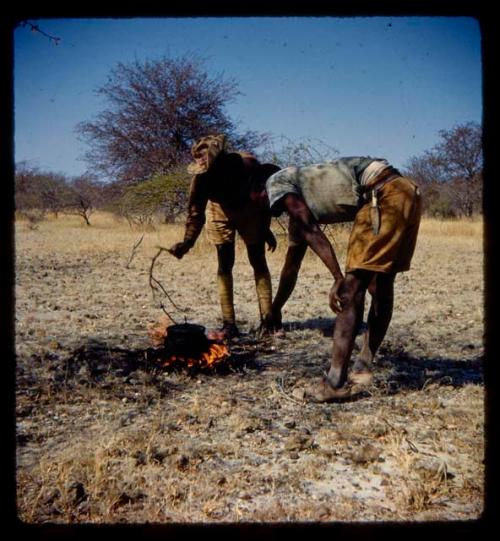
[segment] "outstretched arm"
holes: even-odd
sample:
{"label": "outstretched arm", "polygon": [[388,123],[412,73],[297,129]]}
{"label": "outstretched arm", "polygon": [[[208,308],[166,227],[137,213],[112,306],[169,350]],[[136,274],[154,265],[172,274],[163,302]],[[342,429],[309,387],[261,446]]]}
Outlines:
{"label": "outstretched arm", "polygon": [[205,212],[208,200],[200,186],[200,180],[199,176],[195,176],[192,181],[190,189],[188,208],[188,215],[186,220],[184,240],[175,244],[167,250],[180,260],[192,247],[200,234],[205,223]]}

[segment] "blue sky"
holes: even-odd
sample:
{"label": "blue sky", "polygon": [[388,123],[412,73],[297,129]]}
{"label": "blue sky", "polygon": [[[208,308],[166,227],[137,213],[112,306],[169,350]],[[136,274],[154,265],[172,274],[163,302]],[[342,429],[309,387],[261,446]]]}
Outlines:
{"label": "blue sky", "polygon": [[337,149],[339,156],[366,155],[385,157],[397,167],[403,167],[409,158],[430,149],[439,139],[439,131],[469,121],[482,122],[481,37],[478,21],[469,17],[413,17],[256,17],[88,19],[43,19],[36,22],[44,32],[62,39],[58,46],[40,34],[18,27],[14,33],[15,161],[27,161],[34,166],[72,176],[84,173],[87,165],[80,159],[87,148],[78,138],[74,128],[79,122],[92,119],[105,105],[95,92],[118,62],[181,56],[192,51],[204,58],[207,71],[212,74],[221,73],[236,80],[242,93],[226,110],[242,131],[249,129],[297,139],[306,137],[320,140]]}

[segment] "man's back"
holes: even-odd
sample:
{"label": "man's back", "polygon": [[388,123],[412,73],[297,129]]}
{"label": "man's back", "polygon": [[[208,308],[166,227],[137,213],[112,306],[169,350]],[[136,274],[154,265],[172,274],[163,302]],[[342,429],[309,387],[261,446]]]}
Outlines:
{"label": "man's back", "polygon": [[361,175],[368,165],[376,159],[368,157],[349,157],[323,163],[300,167],[290,167],[280,170],[268,179],[266,186],[272,213],[276,215],[281,214],[279,200],[288,193],[295,193],[302,197],[318,222],[325,223],[332,223],[352,220],[359,206],[361,193],[360,182]]}

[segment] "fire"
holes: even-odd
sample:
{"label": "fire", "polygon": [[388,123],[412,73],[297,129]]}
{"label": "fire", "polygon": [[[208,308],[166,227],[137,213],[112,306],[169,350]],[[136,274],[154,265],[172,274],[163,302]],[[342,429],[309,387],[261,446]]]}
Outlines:
{"label": "fire", "polygon": [[[148,333],[150,338],[157,350],[156,358],[162,367],[166,368],[177,367],[199,368],[203,369],[211,368],[227,359],[230,355],[230,349],[222,342],[223,338],[216,331],[211,331],[206,335],[202,326],[184,324],[177,324],[170,318],[164,316],[155,324],[149,325]],[[173,328],[172,337],[168,335]]]}
{"label": "fire", "polygon": [[201,353],[198,358],[193,358],[176,355],[172,355],[166,359],[163,360],[162,365],[164,367],[169,367],[177,363],[181,363],[190,368],[195,366],[201,368],[211,368],[225,359],[230,353],[228,348],[225,344],[210,343],[208,351]]}

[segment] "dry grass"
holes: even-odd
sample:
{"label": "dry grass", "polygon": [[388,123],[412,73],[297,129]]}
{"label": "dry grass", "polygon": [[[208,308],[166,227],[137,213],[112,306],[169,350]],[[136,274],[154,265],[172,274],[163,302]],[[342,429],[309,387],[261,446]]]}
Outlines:
{"label": "dry grass", "polygon": [[[167,246],[182,238],[183,226],[157,225],[154,230],[136,230],[106,214],[95,214],[91,228],[74,216],[42,221],[36,231],[20,220],[16,225],[17,499],[19,518],[27,523],[97,523],[385,521],[468,520],[478,518],[483,511],[484,442],[482,230],[481,221],[451,222],[424,220],[412,270],[397,278],[395,316],[379,356],[375,382],[359,400],[342,404],[320,405],[303,403],[296,391],[329,365],[333,317],[326,303],[331,278],[313,253],[306,256],[296,290],[285,309],[286,338],[256,341],[251,330],[257,326],[257,306],[251,273],[242,244],[238,244],[235,272],[235,298],[238,321],[245,334],[241,344],[255,352],[255,361],[223,374],[164,373],[145,364],[143,351],[151,346],[146,329],[162,316],[148,286],[148,268],[158,245]],[[203,235],[195,247],[181,262],[164,254],[155,271],[177,303],[187,311],[175,315],[214,329],[221,321],[215,287],[215,252]],[[268,258],[275,288],[287,243],[279,224],[274,224],[280,247]],[[337,226],[327,230],[343,262],[349,228]],[[131,248],[144,233],[144,238],[130,263]]]}
{"label": "dry grass", "polygon": [[480,238],[483,234],[483,222],[480,216],[469,219],[443,220],[427,218],[422,223],[421,230],[421,234],[426,235],[467,237]]}

